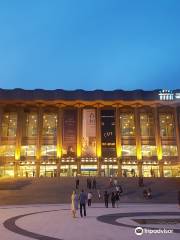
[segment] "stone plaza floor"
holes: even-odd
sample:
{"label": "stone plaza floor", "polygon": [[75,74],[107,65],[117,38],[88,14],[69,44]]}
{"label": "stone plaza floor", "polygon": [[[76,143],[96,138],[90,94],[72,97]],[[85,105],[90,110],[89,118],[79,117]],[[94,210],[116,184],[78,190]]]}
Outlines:
{"label": "stone plaza floor", "polygon": [[[27,205],[13,206],[0,206],[0,240],[26,240],[30,239],[49,240],[116,240],[145,239],[170,240],[168,239],[176,240],[180,239],[180,208],[174,204],[127,204],[123,203],[117,208],[110,208],[106,209],[103,204],[92,204],[92,206],[87,208],[87,217],[83,218],[80,217],[78,211],[77,218],[73,219],[70,210],[70,205],[66,204]],[[135,234],[135,227],[140,227],[143,229],[137,229],[137,234]]]}

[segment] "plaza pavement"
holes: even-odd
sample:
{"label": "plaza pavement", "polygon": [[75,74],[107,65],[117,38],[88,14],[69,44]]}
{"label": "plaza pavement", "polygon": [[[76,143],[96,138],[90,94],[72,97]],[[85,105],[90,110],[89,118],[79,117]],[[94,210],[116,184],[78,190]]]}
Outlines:
{"label": "plaza pavement", "polygon": [[[164,240],[176,240],[180,239],[180,208],[175,204],[129,204],[121,203],[119,208],[110,208],[106,209],[102,203],[97,204],[93,204],[92,207],[87,207],[87,218],[80,218],[79,211],[77,218],[73,219],[71,213],[69,204],[46,204],[36,205],[0,206],[0,240],[27,240],[31,239],[50,240],[56,240],[60,239],[69,240],[128,240],[132,239],[134,240],[138,239],[145,240],[143,239]],[[146,228],[175,229],[175,233],[158,234],[150,233],[137,236],[134,232],[136,226],[141,226]],[[140,225],[132,219],[153,219],[170,219],[168,225],[161,221],[160,224],[148,225]],[[170,220],[174,218],[173,222]]]}

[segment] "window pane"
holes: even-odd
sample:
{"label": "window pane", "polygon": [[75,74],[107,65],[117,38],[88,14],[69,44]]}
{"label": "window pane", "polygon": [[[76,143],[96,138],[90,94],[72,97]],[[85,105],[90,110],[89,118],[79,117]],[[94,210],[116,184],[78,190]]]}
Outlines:
{"label": "window pane", "polygon": [[17,124],[17,114],[13,112],[11,112],[3,114],[2,125],[2,136],[5,137],[14,137],[16,136]]}
{"label": "window pane", "polygon": [[122,145],[122,155],[125,156],[136,156],[136,146],[132,145]]}
{"label": "window pane", "polygon": [[41,152],[42,156],[56,156],[56,152],[57,150],[55,145],[43,145],[41,148]]}
{"label": "window pane", "polygon": [[21,156],[36,156],[36,146],[34,145],[30,145],[26,146],[21,146]]}
{"label": "window pane", "polygon": [[142,156],[149,157],[153,156],[157,156],[156,147],[156,146],[142,145]]}
{"label": "window pane", "polygon": [[141,132],[141,136],[146,137],[150,137],[154,136],[153,126],[154,127],[153,121],[153,117],[151,113],[143,113],[141,114],[140,115],[140,124]]}
{"label": "window pane", "polygon": [[174,137],[175,135],[174,123],[174,119],[172,114],[160,114],[160,131],[161,137]]}
{"label": "window pane", "polygon": [[0,156],[5,156],[10,157],[15,155],[15,146],[13,145],[4,145],[0,146]]}
{"label": "window pane", "polygon": [[26,113],[25,116],[25,136],[28,137],[32,137],[37,135],[37,113]]}
{"label": "window pane", "polygon": [[56,136],[57,124],[57,114],[51,113],[45,113],[47,114],[43,114],[43,135],[46,136]]}
{"label": "window pane", "polygon": [[174,146],[170,145],[172,146],[166,145],[162,145],[162,150],[163,156],[177,156],[177,146]]}
{"label": "window pane", "polygon": [[135,129],[134,114],[130,113],[121,113],[120,116],[120,121],[121,135],[124,136],[135,136]]}

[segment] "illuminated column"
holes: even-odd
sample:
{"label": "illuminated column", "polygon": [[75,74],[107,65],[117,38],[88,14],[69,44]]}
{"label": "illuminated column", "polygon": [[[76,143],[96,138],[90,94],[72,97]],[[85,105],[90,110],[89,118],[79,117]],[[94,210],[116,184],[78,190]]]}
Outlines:
{"label": "illuminated column", "polygon": [[19,160],[20,162],[21,152],[21,144],[22,136],[23,126],[24,110],[22,106],[19,106],[17,109],[17,125],[16,138],[15,155],[14,172],[14,177],[17,177],[18,176]]}
{"label": "illuminated column", "polygon": [[36,177],[39,177],[40,175],[40,167],[41,155],[41,151],[42,137],[43,121],[43,110],[41,106],[39,106],[38,109],[38,115],[37,130],[37,136],[36,149],[37,147],[36,152]]}
{"label": "illuminated column", "polygon": [[81,159],[82,143],[82,109],[80,105],[78,105],[77,108],[77,173],[78,175],[81,174]]}
{"label": "illuminated column", "polygon": [[139,109],[137,106],[135,109],[135,119],[136,135],[136,147],[138,164],[138,168],[139,176],[142,176],[143,175],[142,170],[142,156],[141,141],[141,135],[140,120],[140,114]]}
{"label": "illuminated column", "polygon": [[0,106],[0,145],[1,143],[2,130],[2,126],[3,114],[3,108],[4,107]]}
{"label": "illuminated column", "polygon": [[97,164],[98,176],[100,176],[101,172],[101,154],[102,156],[101,151],[101,111],[100,106],[97,106],[96,111],[96,150],[97,160]]}
{"label": "illuminated column", "polygon": [[176,106],[174,109],[175,126],[176,134],[176,141],[178,153],[178,161],[180,161],[180,126],[179,121],[179,117],[178,113],[179,115],[178,109]]}
{"label": "illuminated column", "polygon": [[116,113],[115,117],[116,115],[115,121],[116,125],[115,123],[116,129],[116,152],[117,156],[118,170],[118,176],[122,176],[122,166],[121,162],[122,158],[122,146],[120,132],[120,113],[118,105],[116,108]]}
{"label": "illuminated column", "polygon": [[154,121],[155,137],[157,151],[157,155],[159,162],[159,169],[160,177],[163,177],[163,165],[161,161],[162,161],[162,146],[161,142],[160,129],[159,118],[158,109],[156,106],[154,109]]}
{"label": "illuminated column", "polygon": [[57,126],[57,175],[59,178],[60,174],[61,161],[62,153],[62,126],[63,128],[62,124],[63,112],[62,106],[59,105],[58,107],[58,111]]}

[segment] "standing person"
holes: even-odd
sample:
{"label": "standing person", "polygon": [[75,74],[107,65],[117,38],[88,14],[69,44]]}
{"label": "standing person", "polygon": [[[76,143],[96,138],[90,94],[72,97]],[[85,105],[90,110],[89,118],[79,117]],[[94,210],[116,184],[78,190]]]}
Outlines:
{"label": "standing person", "polygon": [[71,207],[73,218],[77,217],[76,216],[77,202],[76,203],[77,198],[76,200],[76,195],[75,191],[73,191],[71,197]]}
{"label": "standing person", "polygon": [[180,189],[178,192],[178,202],[180,208]]}
{"label": "standing person", "polygon": [[115,195],[115,199],[116,207],[118,208],[119,207],[120,199],[120,192],[118,191],[116,191]]}
{"label": "standing person", "polygon": [[98,196],[99,201],[101,199],[101,195],[100,190],[97,190]]}
{"label": "standing person", "polygon": [[93,180],[93,184],[92,188],[95,189],[96,189],[96,180],[94,176]]}
{"label": "standing person", "polygon": [[104,192],[104,197],[105,207],[108,208],[109,195],[107,191]]}
{"label": "standing person", "polygon": [[86,215],[86,204],[87,198],[86,194],[82,188],[82,190],[80,194],[79,201],[80,199],[80,213],[81,217],[83,217],[82,208],[84,211],[84,218]]}
{"label": "standing person", "polygon": [[115,201],[116,201],[114,192],[112,192],[111,197],[111,199],[112,207],[115,208]]}
{"label": "standing person", "polygon": [[79,178],[76,178],[76,189],[79,189]]}
{"label": "standing person", "polygon": [[118,185],[118,181],[116,177],[114,180],[114,186],[116,187]]}
{"label": "standing person", "polygon": [[89,189],[91,189],[92,183],[91,178],[89,178]]}
{"label": "standing person", "polygon": [[87,189],[89,189],[89,178],[87,178]]}
{"label": "standing person", "polygon": [[109,178],[109,184],[111,188],[113,184],[112,180],[112,177]]}
{"label": "standing person", "polygon": [[91,206],[92,200],[92,196],[93,196],[91,192],[88,192],[88,206]]}

